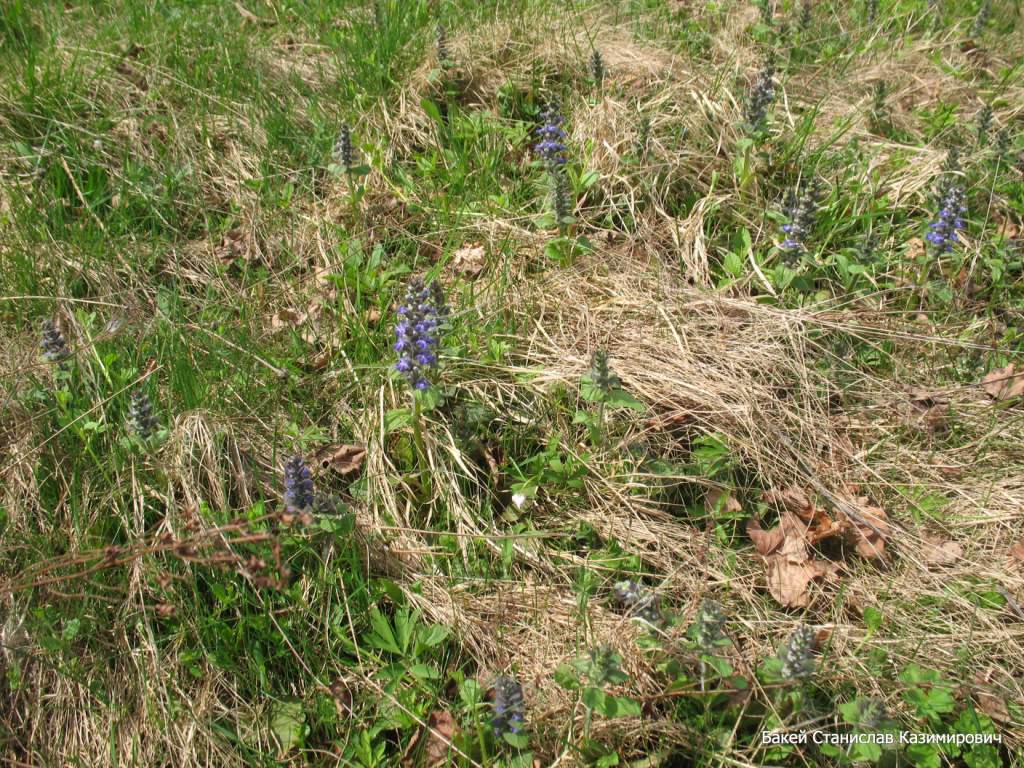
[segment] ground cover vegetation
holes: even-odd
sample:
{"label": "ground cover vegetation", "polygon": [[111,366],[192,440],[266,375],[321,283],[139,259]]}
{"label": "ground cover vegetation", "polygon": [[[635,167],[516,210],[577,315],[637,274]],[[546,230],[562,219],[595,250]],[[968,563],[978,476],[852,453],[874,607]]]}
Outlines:
{"label": "ground cover vegetation", "polygon": [[[11,766],[944,766],[1024,765],[1024,362],[1024,27],[1019,3],[1008,0],[721,0],[254,1],[0,0],[0,761]],[[831,733],[835,743],[780,743],[762,735]]]}

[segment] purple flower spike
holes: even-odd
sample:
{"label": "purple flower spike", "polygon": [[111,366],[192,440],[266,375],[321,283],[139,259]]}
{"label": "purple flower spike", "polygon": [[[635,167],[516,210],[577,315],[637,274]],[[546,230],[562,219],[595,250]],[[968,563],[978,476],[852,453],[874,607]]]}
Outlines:
{"label": "purple flower spike", "polygon": [[313,504],[314,498],[314,490],[311,471],[307,463],[300,456],[294,455],[284,466],[284,479],[285,485],[284,498],[285,508],[288,513],[295,514],[308,510]]}
{"label": "purple flower spike", "polygon": [[533,148],[549,167],[563,165],[566,161],[566,154],[567,148],[564,142],[567,134],[562,127],[564,119],[556,103],[552,102],[540,113],[542,124],[536,129],[536,133],[540,140]]}
{"label": "purple flower spike", "polygon": [[958,233],[966,225],[963,217],[967,210],[963,189],[956,182],[950,181],[943,186],[939,196],[939,212],[937,218],[930,223],[926,239],[934,248],[937,253],[946,253],[951,252],[958,241]]}
{"label": "purple flower spike", "polygon": [[409,283],[403,302],[397,310],[398,319],[395,326],[396,340],[393,348],[399,355],[394,368],[404,376],[413,388],[420,391],[428,389],[431,384],[430,376],[437,367],[441,325],[446,320],[449,313],[441,287],[437,282],[426,285],[422,279],[415,278]]}
{"label": "purple flower spike", "polygon": [[515,679],[501,675],[495,681],[494,687],[495,693],[493,704],[493,725],[496,735],[517,734],[521,731],[525,723],[525,704],[522,686]]}

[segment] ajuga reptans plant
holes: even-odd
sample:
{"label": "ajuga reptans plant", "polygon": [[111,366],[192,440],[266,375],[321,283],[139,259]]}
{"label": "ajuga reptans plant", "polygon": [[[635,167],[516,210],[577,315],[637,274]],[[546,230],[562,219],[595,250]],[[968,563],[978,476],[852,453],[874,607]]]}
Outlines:
{"label": "ajuga reptans plant", "polygon": [[310,510],[314,503],[314,488],[311,471],[307,462],[300,455],[295,455],[286,462],[284,469],[284,500],[285,512],[289,514],[301,514]]}
{"label": "ajuga reptans plant", "polygon": [[887,103],[888,87],[887,82],[880,80],[875,82],[873,89],[872,105],[870,114],[871,122],[875,130],[884,129],[890,124],[890,111]]}
{"label": "ajuga reptans plant", "polygon": [[986,104],[976,115],[976,128],[978,145],[983,146],[987,144],[993,118],[993,109],[991,105]]}
{"label": "ajuga reptans plant", "polygon": [[443,22],[439,22],[437,26],[436,35],[436,54],[438,65],[442,68],[448,68],[451,64],[451,57],[449,45],[447,29]]}
{"label": "ajuga reptans plant", "polygon": [[143,390],[139,389],[133,392],[130,399],[128,421],[133,432],[143,440],[150,438],[156,430],[157,422],[151,400]]}
{"label": "ajuga reptans plant", "polygon": [[1012,143],[1009,126],[1003,126],[997,133],[995,139],[995,149],[996,157],[1000,160],[1008,160]]}
{"label": "ajuga reptans plant", "polygon": [[800,680],[810,677],[815,672],[815,664],[814,651],[816,642],[814,630],[806,625],[800,625],[779,649],[778,658],[781,663],[781,675],[788,680]]}
{"label": "ajuga reptans plant", "polygon": [[541,125],[535,130],[539,140],[533,147],[549,169],[565,164],[567,148],[565,144],[566,133],[563,127],[564,119],[556,100],[551,100],[540,115]]}
{"label": "ajuga reptans plant", "polygon": [[873,25],[877,19],[879,7],[879,0],[865,0],[865,10],[866,20],[869,25]]}
{"label": "ajuga reptans plant", "polygon": [[640,619],[654,625],[660,624],[663,618],[658,599],[650,590],[633,580],[626,580],[615,583],[613,587],[616,599],[628,612],[630,616]]}
{"label": "ajuga reptans plant", "polygon": [[636,149],[638,156],[645,160],[649,151],[651,130],[652,127],[650,117],[645,114],[640,117],[637,130],[636,145]]}
{"label": "ajuga reptans plant", "polygon": [[48,362],[57,363],[64,361],[72,354],[68,345],[57,324],[51,319],[43,320],[40,344],[43,359]]}
{"label": "ajuga reptans plant", "polygon": [[725,641],[724,629],[726,618],[720,604],[713,600],[705,599],[701,603],[690,631],[691,638],[700,650],[706,653],[711,653],[715,647]]}
{"label": "ajuga reptans plant", "polygon": [[513,678],[505,676],[498,676],[494,684],[494,692],[492,725],[496,735],[501,736],[508,734],[520,734],[525,724],[525,703],[522,686]]}
{"label": "ajuga reptans plant", "polygon": [[415,390],[423,391],[430,387],[437,367],[441,328],[449,313],[442,288],[439,283],[433,282],[428,285],[420,278],[413,278],[408,284],[405,296],[397,311],[397,321],[395,327],[396,340],[393,349],[399,354],[395,368]]}
{"label": "ajuga reptans plant", "polygon": [[560,233],[564,235],[572,219],[574,204],[567,174],[564,166],[552,166],[549,173],[552,185],[552,191],[553,207]]}
{"label": "ajuga reptans plant", "polygon": [[806,34],[810,26],[813,19],[813,4],[812,0],[803,0],[800,7],[800,13],[797,25],[798,30],[801,35]]}
{"label": "ajuga reptans plant", "polygon": [[357,160],[356,151],[353,144],[351,128],[348,123],[343,123],[340,129],[339,136],[334,147],[334,157],[337,164],[345,173],[350,173],[357,167]]}
{"label": "ajuga reptans plant", "polygon": [[965,216],[967,212],[966,197],[958,178],[959,168],[958,154],[951,150],[947,158],[945,172],[937,187],[935,195],[937,214],[930,224],[926,239],[931,245],[936,254],[951,252],[958,241],[958,234],[965,226]]}
{"label": "ajuga reptans plant", "polygon": [[588,372],[590,380],[596,389],[606,398],[610,396],[613,391],[621,387],[621,381],[617,374],[610,368],[608,350],[598,348],[592,355]]}
{"label": "ajuga reptans plant", "polygon": [[808,183],[804,183],[797,189],[788,191],[785,207],[785,213],[787,220],[781,227],[782,231],[786,236],[780,246],[785,251],[805,250],[808,238],[814,227],[817,212],[824,192],[819,181],[815,179]]}
{"label": "ajuga reptans plant", "polygon": [[775,74],[776,70],[773,55],[769,54],[749,91],[745,115],[745,119],[749,128],[756,133],[763,131],[766,126],[768,108],[774,100],[775,94]]}
{"label": "ajuga reptans plant", "polygon": [[603,83],[606,75],[606,69],[603,58],[600,52],[595,47],[591,54],[588,63],[588,70],[591,78],[594,83],[599,86]]}
{"label": "ajuga reptans plant", "polygon": [[991,4],[990,0],[982,0],[981,4],[971,29],[971,36],[976,38],[982,35],[987,24],[991,13]]}

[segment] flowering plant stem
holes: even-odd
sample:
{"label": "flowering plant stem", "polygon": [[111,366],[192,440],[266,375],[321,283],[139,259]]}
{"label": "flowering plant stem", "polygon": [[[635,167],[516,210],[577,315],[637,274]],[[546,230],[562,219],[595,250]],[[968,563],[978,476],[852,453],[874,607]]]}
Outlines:
{"label": "flowering plant stem", "polygon": [[432,495],[432,488],[429,463],[423,435],[420,396],[417,391],[412,391],[412,420],[413,436],[417,458],[418,473],[420,490],[420,500],[425,503]]}

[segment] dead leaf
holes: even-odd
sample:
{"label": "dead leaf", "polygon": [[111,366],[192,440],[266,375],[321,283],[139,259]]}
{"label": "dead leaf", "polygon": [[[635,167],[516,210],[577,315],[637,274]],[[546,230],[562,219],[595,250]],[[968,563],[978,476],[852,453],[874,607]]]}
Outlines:
{"label": "dead leaf", "polygon": [[330,685],[328,689],[334,701],[339,716],[344,717],[350,717],[353,713],[352,705],[353,703],[353,696],[346,682],[341,678],[336,678]]}
{"label": "dead leaf", "polygon": [[342,475],[348,475],[359,471],[366,456],[366,448],[360,445],[352,444],[344,444],[342,445],[330,446],[320,449],[314,453],[313,460],[319,466],[321,470],[332,469]]}
{"label": "dead leaf", "polygon": [[805,491],[795,486],[792,486],[781,491],[770,489],[763,494],[767,502],[777,504],[789,510],[806,521],[812,520],[816,511],[814,505],[807,496]]}
{"label": "dead leaf", "polygon": [[891,527],[888,522],[886,512],[879,507],[871,505],[867,497],[859,496],[849,499],[857,509],[861,520],[852,519],[849,528],[850,534],[855,544],[857,553],[868,559],[884,559],[885,553],[885,543],[891,534]]}
{"label": "dead leaf", "polygon": [[809,586],[812,581],[822,577],[835,575],[838,569],[834,564],[811,557],[808,546],[808,525],[790,510],[783,510],[780,514],[780,522],[776,528],[764,531],[757,520],[751,520],[748,524],[748,531],[759,551],[767,553],[765,558],[767,586],[773,597],[784,607],[806,607],[810,601]]}
{"label": "dead leaf", "polygon": [[321,370],[327,366],[332,358],[333,354],[333,349],[329,346],[327,346],[309,360],[309,368],[314,371]]}
{"label": "dead leaf", "polygon": [[943,404],[947,402],[941,391],[917,387],[907,386],[905,389],[909,402],[917,408],[922,410],[935,407]]}
{"label": "dead leaf", "polygon": [[906,258],[912,261],[917,259],[926,253],[926,246],[924,240],[918,236],[907,241],[906,246]]}
{"label": "dead leaf", "polygon": [[481,243],[477,242],[464,246],[454,252],[452,260],[452,268],[457,272],[468,277],[477,277],[483,270],[486,265],[486,249]]}
{"label": "dead leaf", "polygon": [[982,711],[994,720],[1006,723],[1012,720],[1007,706],[1005,697],[997,691],[1004,686],[993,680],[993,671],[989,669],[987,673],[979,672],[975,674],[973,681],[979,687],[974,689],[973,697]]}
{"label": "dead leaf", "polygon": [[982,380],[982,387],[987,394],[995,400],[1000,401],[1018,397],[1024,394],[1024,370],[1018,370],[1012,362],[1003,368],[993,370]]}
{"label": "dead leaf", "polygon": [[427,717],[427,742],[423,749],[423,761],[422,765],[431,766],[451,764],[449,753],[452,748],[452,740],[459,731],[459,725],[451,713],[444,710],[434,710]]}
{"label": "dead leaf", "polygon": [[254,253],[252,238],[240,228],[236,228],[225,233],[220,243],[213,251],[220,262],[225,265],[231,264],[235,259],[252,260]]}
{"label": "dead leaf", "polygon": [[1024,564],[1024,537],[1009,548],[1009,557],[1011,564],[1014,564],[1018,566]]}
{"label": "dead leaf", "polygon": [[781,527],[777,526],[768,530],[763,529],[759,520],[755,518],[751,518],[747,524],[747,532],[754,544],[758,552],[763,556],[767,556],[773,553],[781,546],[783,539],[783,535]]}
{"label": "dead leaf", "polygon": [[709,514],[734,514],[741,511],[742,507],[736,498],[730,493],[721,489],[714,488],[707,491],[705,498],[705,506]]}
{"label": "dead leaf", "polygon": [[1020,226],[1011,219],[1000,214],[996,213],[994,217],[996,224],[996,234],[1007,240],[1012,240],[1020,238],[1022,231]]}
{"label": "dead leaf", "polygon": [[909,427],[919,429],[931,433],[943,431],[947,425],[946,420],[949,409],[948,403],[938,392],[916,387],[906,387],[907,401],[901,404],[901,410],[904,423]]}
{"label": "dead leaf", "polygon": [[844,526],[839,522],[834,520],[821,508],[814,504],[803,489],[793,486],[781,491],[773,490],[766,491],[764,496],[767,501],[779,505],[793,513],[809,524],[807,535],[808,542],[812,545],[832,536],[838,535],[844,532]]}
{"label": "dead leaf", "polygon": [[307,318],[307,314],[297,312],[291,309],[280,309],[271,319],[271,328],[276,331],[286,328],[294,328],[304,323]]}
{"label": "dead leaf", "polygon": [[963,546],[954,541],[943,541],[939,539],[928,537],[923,541],[921,551],[924,562],[929,565],[944,566],[953,564],[963,556]]}
{"label": "dead leaf", "polygon": [[647,428],[653,431],[663,431],[686,425],[693,421],[693,417],[689,412],[683,411],[673,411],[650,417],[646,422]]}

